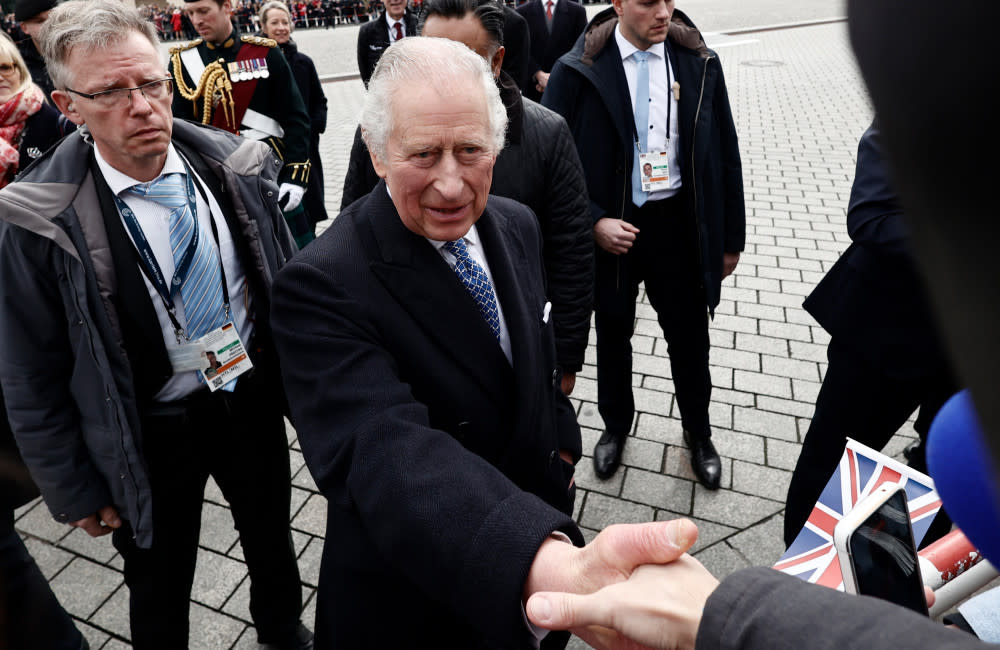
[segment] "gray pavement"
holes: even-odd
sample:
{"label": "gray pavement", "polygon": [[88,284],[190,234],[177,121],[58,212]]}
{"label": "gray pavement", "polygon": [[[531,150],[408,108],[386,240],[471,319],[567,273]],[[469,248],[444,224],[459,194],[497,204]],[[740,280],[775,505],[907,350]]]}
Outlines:
{"label": "gray pavement", "polygon": [[[814,13],[772,11],[767,3],[745,3],[761,10],[735,18],[721,0],[689,0],[684,8],[710,32],[709,43],[719,51],[727,77],[743,156],[747,211],[747,248],[735,275],[724,282],[720,307],[711,328],[714,389],[711,416],[724,469],[723,489],[709,493],[694,482],[683,443],[665,347],[652,309],[644,299],[637,312],[633,382],[638,412],[621,470],[609,481],[596,480],[589,455],[579,464],[576,517],[589,539],[608,524],[691,517],[702,529],[695,555],[719,578],[746,566],[771,564],[780,556],[783,499],[825,368],[826,333],[800,308],[803,299],[848,244],[844,214],[853,175],[857,141],[873,114],[849,47],[844,22],[744,33],[749,24],[770,25],[796,20],[821,20],[842,13],[841,2],[800,3]],[[93,648],[128,648],[127,590],[122,578],[122,562],[107,538],[94,539],[53,521],[42,503],[36,502],[18,511],[17,526],[65,606],[78,619]],[[248,610],[248,581],[237,536],[220,490],[212,483],[206,492],[198,567],[192,597],[192,649],[256,648]],[[289,426],[293,479],[292,527],[308,601],[304,621],[313,624],[317,577],[325,530],[325,502],[306,469],[295,436]],[[358,79],[324,85],[330,102],[329,127],[321,142],[330,214],[337,214],[347,159],[364,91]],[[354,72],[354,27],[302,32],[297,39],[325,73]],[[595,357],[592,346],[573,395],[583,432],[585,453],[590,453],[602,426],[596,407]],[[897,458],[915,435],[908,424],[886,450]],[[727,35],[719,32],[729,27],[742,33]],[[571,648],[587,647],[576,639]]]}

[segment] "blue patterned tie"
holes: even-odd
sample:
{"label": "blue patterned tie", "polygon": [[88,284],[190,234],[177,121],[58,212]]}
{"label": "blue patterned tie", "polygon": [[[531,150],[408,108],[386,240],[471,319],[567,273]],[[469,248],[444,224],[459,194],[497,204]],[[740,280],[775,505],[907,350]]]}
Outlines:
{"label": "blue patterned tie", "polygon": [[499,342],[500,338],[500,324],[499,313],[495,293],[491,282],[483,267],[470,257],[464,238],[444,243],[443,248],[456,257],[455,271],[467,291],[476,302],[484,318]]}
{"label": "blue patterned tie", "polygon": [[[129,191],[161,205],[169,209],[169,236],[175,268],[175,274],[171,287],[171,293],[175,293],[178,280],[186,321],[186,332],[189,340],[195,340],[226,323],[223,297],[221,269],[218,255],[211,243],[211,236],[202,229],[188,200],[185,175],[180,173],[170,173],[160,177],[150,183],[133,186]],[[190,264],[182,277],[177,276],[178,268],[186,250],[191,246],[195,228],[199,228],[197,246]]]}
{"label": "blue patterned tie", "polygon": [[648,119],[650,98],[649,93],[649,73],[647,61],[650,53],[642,51],[636,51],[631,56],[637,62],[636,94],[635,109],[634,114],[636,131],[638,138],[639,151],[633,152],[634,158],[632,177],[632,193],[633,203],[640,208],[646,201],[649,194],[642,190],[639,152],[647,153]]}

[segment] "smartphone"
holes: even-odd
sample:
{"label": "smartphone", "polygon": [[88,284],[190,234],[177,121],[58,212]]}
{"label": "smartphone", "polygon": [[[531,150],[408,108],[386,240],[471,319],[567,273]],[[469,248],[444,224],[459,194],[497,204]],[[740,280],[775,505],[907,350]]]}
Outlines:
{"label": "smartphone", "polygon": [[834,530],[834,541],[843,575],[845,592],[874,596],[911,609],[929,617],[917,552],[913,536],[905,491],[897,483],[884,483],[860,502],[837,523]]}

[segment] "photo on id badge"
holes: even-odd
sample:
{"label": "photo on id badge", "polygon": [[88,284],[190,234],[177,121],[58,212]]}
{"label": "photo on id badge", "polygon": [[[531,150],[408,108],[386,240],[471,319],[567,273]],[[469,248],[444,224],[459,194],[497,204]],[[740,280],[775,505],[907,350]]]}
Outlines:
{"label": "photo on id badge", "polygon": [[228,322],[221,327],[205,335],[200,342],[204,347],[204,366],[200,372],[212,391],[216,390],[253,367],[248,355],[232,322]]}
{"label": "photo on id badge", "polygon": [[642,171],[641,177],[642,191],[647,192],[652,192],[669,189],[669,170],[667,153],[664,151],[653,151],[646,153],[640,153],[639,156],[640,167]]}

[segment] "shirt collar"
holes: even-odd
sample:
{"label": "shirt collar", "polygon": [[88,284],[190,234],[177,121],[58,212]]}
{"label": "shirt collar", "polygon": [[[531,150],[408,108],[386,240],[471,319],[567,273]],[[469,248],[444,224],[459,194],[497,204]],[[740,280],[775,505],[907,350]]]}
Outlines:
{"label": "shirt collar", "polygon": [[[473,224],[463,238],[466,242],[466,244],[475,247],[480,246],[480,239],[475,224]],[[440,252],[442,248],[447,242],[427,238],[428,241]]]}
{"label": "shirt collar", "polygon": [[[555,9],[558,5],[559,0],[551,0],[551,1],[553,5],[553,12]],[[549,1],[550,0],[541,0],[542,5],[543,9],[544,9]]]}
{"label": "shirt collar", "polygon": [[[98,166],[113,194],[117,195],[129,188],[143,183],[114,168],[102,157],[96,145],[94,150]],[[180,156],[171,142],[168,146],[167,157],[163,168],[157,178],[169,173],[186,173],[186,169]]]}
{"label": "shirt collar", "polygon": [[[626,39],[621,30],[620,21],[614,32],[617,44],[623,61],[629,57],[635,52],[640,50],[636,46]],[[645,51],[660,59],[664,59],[664,42],[654,44]]]}

